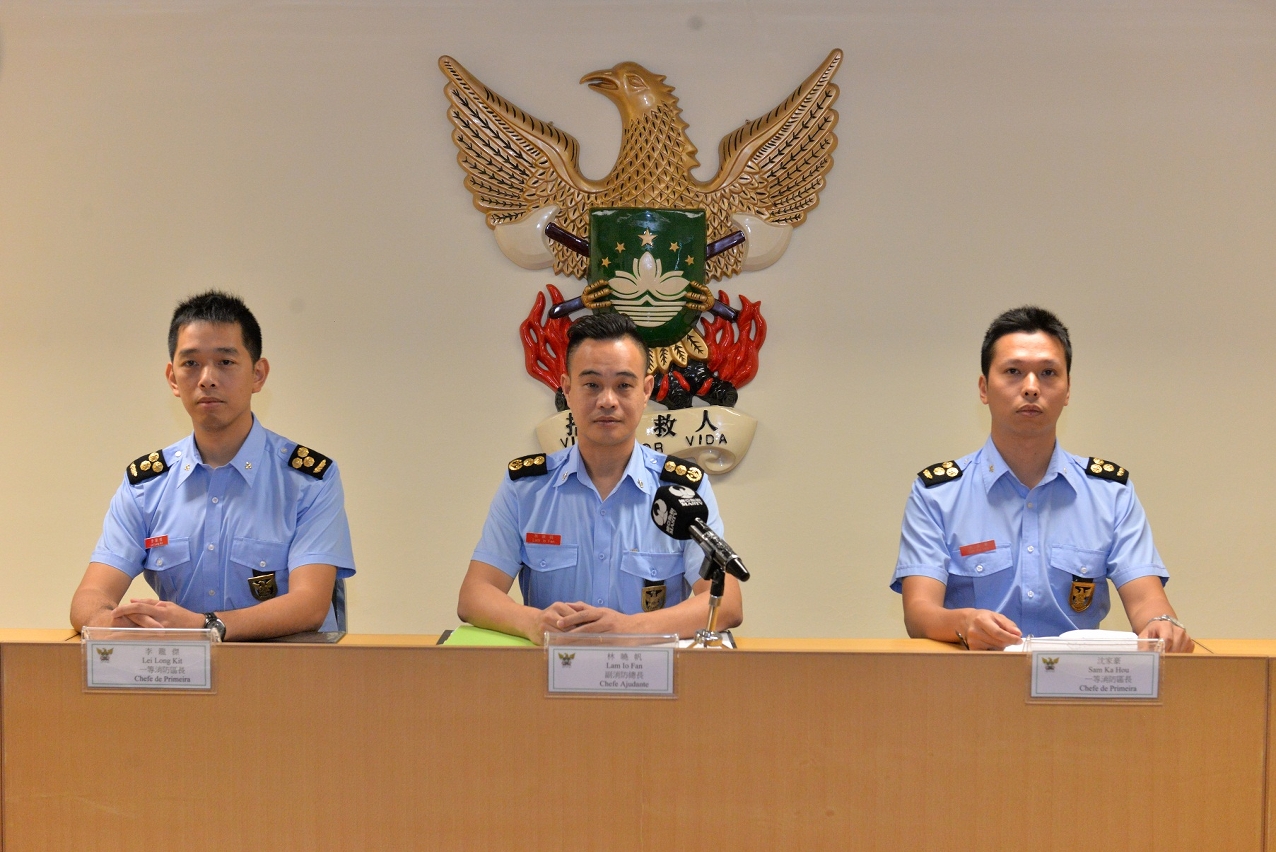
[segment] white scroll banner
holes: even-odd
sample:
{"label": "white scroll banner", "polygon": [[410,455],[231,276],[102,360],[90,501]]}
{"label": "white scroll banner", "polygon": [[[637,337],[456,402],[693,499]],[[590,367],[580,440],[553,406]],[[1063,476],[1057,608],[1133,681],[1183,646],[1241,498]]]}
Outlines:
{"label": "white scroll banner", "polygon": [[[636,431],[636,440],[655,451],[694,461],[709,474],[725,473],[742,461],[753,439],[757,424],[755,419],[732,408],[716,405],[667,410],[646,410]],[[569,411],[563,411],[542,421],[536,428],[536,436],[542,451],[549,454],[576,444],[576,425]]]}

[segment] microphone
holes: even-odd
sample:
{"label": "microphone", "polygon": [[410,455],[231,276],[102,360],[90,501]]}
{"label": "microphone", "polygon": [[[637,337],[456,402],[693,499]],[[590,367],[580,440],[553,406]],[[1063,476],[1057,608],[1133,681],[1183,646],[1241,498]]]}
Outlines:
{"label": "microphone", "polygon": [[695,540],[714,563],[742,581],[747,581],[750,575],[743,562],[730,546],[707,525],[708,509],[703,500],[690,488],[674,485],[667,485],[659,488],[653,501],[651,512],[652,520],[661,531],[677,540]]}

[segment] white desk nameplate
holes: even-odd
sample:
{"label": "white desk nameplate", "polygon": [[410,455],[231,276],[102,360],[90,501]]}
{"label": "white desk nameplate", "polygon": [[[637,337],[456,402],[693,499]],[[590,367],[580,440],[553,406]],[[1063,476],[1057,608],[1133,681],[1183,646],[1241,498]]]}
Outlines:
{"label": "white desk nameplate", "polygon": [[86,691],[110,690],[187,691],[213,692],[211,645],[220,640],[215,629],[160,629],[85,627],[81,634],[84,663]]}
{"label": "white desk nameplate", "polygon": [[1030,653],[1031,667],[1030,699],[1093,701],[1114,700],[1133,700],[1156,701],[1159,697],[1164,639],[1099,640],[1028,639],[1024,642],[1024,651]]}
{"label": "white desk nameplate", "polygon": [[547,634],[545,643],[548,668],[548,694],[553,695],[594,695],[618,697],[650,696],[671,697],[675,696],[674,686],[675,652],[678,640],[677,635],[595,634]]}

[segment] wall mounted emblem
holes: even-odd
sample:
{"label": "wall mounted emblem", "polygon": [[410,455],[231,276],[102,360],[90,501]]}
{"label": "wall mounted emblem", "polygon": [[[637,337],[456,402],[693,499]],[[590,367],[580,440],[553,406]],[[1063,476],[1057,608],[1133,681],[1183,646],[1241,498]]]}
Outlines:
{"label": "wall mounted emblem", "polygon": [[818,203],[836,144],[835,75],[843,54],[836,49],[783,103],[725,136],[719,146],[720,168],[712,179],[702,182],[691,173],[699,164],[672,87],[659,75],[632,61],[588,74],[580,82],[612,99],[622,116],[621,148],[613,170],[599,181],[584,177],[578,169],[578,143],[572,136],[511,104],[446,55],[439,59],[465,183],[505,255],[518,265],[586,280],[580,295],[569,299],[552,283],[538,296],[520,329],[527,372],[554,390],[558,414],[543,421],[536,429],[542,450],[549,453],[575,443],[575,427],[561,390],[567,328],[575,313],[617,311],[630,315],[650,348],[648,370],[656,379],[651,399],[667,410],[646,412],[637,432],[639,440],[659,451],[692,459],[712,474],[729,470],[742,459],[757,422],[735,408],[739,389],[754,378],[767,329],[758,303],[739,295],[739,308],[710,283],[774,264],[786,251],[791,233]]}

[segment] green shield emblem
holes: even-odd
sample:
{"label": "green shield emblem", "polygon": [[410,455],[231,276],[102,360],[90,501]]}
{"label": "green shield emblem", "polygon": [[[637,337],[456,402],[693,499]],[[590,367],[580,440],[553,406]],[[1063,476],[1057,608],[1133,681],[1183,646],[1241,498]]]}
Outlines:
{"label": "green shield emblem", "polygon": [[590,210],[590,288],[596,300],[610,302],[609,306],[593,308],[596,312],[617,311],[631,317],[648,346],[670,346],[680,341],[694,326],[702,311],[687,301],[693,289],[704,290],[706,227],[704,211],[639,208],[596,208]]}

